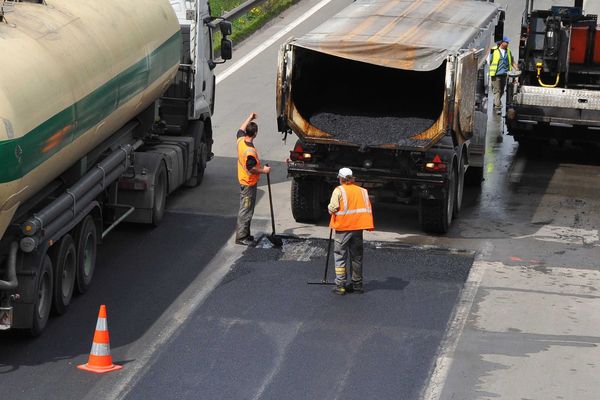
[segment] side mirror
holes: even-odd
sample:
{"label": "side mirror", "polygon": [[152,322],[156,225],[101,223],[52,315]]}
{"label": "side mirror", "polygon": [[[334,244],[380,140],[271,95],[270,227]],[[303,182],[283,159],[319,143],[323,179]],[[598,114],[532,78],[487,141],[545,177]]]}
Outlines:
{"label": "side mirror", "polygon": [[221,33],[223,37],[226,37],[232,34],[232,23],[229,21],[223,20],[219,22],[219,26]]}
{"label": "side mirror", "polygon": [[233,45],[231,40],[224,37],[221,41],[221,58],[224,60],[230,60],[232,57],[232,49]]}

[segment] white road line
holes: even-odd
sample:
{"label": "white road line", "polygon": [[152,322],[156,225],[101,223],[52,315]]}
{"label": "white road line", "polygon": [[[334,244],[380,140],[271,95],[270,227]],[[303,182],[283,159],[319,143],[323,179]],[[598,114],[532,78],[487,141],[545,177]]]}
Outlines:
{"label": "white road line", "polygon": [[223,72],[217,75],[216,80],[216,84],[218,84],[234,73],[255,57],[265,50],[302,23],[333,0],[322,0],[285,28],[280,31],[264,42]]}
{"label": "white road line", "polygon": [[441,342],[434,368],[427,385],[420,398],[424,400],[439,400],[441,396],[453,359],[454,354],[471,310],[476,294],[480,286],[486,269],[495,264],[481,260],[488,256],[492,248],[492,244],[488,243],[481,254],[475,261],[472,266],[458,302],[449,321],[445,336]]}
{"label": "white road line", "polygon": [[205,268],[176,300],[171,305],[123,357],[134,360],[123,369],[123,373],[101,381],[87,394],[84,400],[108,399],[124,399],[156,361],[164,346],[179,330],[182,326],[219,284],[227,274],[237,259],[241,258],[244,248],[233,244],[235,235],[233,234]]}

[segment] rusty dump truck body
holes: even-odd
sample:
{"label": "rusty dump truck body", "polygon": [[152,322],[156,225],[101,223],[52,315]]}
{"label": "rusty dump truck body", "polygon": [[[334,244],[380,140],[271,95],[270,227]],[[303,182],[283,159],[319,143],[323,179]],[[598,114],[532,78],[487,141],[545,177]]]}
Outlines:
{"label": "rusty dump truck body", "polygon": [[313,221],[319,219],[339,167],[352,167],[358,181],[377,192],[407,201],[419,201],[423,228],[428,231],[445,232],[460,207],[465,170],[469,168],[476,180],[481,181],[486,128],[487,98],[485,83],[484,64],[495,34],[501,34],[496,27],[503,14],[494,3],[471,0],[418,0],[414,1],[358,0],[315,30],[281,46],[277,86],[278,128],[283,133],[295,133],[299,138],[288,163],[288,172],[292,178],[292,210],[297,221]]}

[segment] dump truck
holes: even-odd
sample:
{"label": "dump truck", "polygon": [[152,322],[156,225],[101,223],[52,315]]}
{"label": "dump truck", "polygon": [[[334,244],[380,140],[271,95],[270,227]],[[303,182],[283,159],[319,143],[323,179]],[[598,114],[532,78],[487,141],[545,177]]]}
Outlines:
{"label": "dump truck", "polygon": [[[92,284],[99,242],[120,222],[127,221],[157,225],[164,216],[166,197],[181,185],[196,186],[201,182],[207,162],[211,156],[215,80],[213,70],[216,64],[231,57],[231,23],[211,17],[207,0],[126,0],[81,1],[75,0],[28,1],[0,0],[0,201],[0,331],[18,327],[36,336],[43,331],[51,310],[60,315],[67,311],[74,292],[84,293]],[[214,60],[210,30],[219,27],[223,34],[221,60]]]}
{"label": "dump truck", "polygon": [[427,232],[446,233],[461,208],[465,180],[480,184],[483,174],[487,119],[487,81],[485,63],[494,39],[503,34],[504,11],[493,3],[473,0],[399,0],[357,0],[325,23],[301,37],[289,39],[280,49],[277,82],[277,129],[286,136],[295,133],[298,138],[286,164],[291,179],[291,205],[293,216],[298,222],[316,222],[323,215],[339,168],[351,167],[358,182],[379,198],[418,204],[421,227]]}
{"label": "dump truck", "polygon": [[522,145],[534,147],[542,146],[550,142],[580,144],[600,144],[600,26],[598,26],[597,15],[584,13],[583,0],[576,0],[573,6],[554,6],[549,9],[538,10],[534,9],[534,0],[527,0],[522,21],[519,51],[519,72],[509,77],[507,88],[507,108],[505,120],[508,134]]}

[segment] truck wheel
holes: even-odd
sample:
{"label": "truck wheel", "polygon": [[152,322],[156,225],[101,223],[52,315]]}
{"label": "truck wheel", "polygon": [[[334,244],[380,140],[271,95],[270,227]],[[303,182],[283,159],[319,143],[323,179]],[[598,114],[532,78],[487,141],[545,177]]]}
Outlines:
{"label": "truck wheel", "polygon": [[74,241],[70,234],[66,234],[60,241],[53,250],[51,256],[54,267],[54,286],[53,309],[57,314],[61,315],[67,312],[69,305],[71,301],[75,284],[75,279],[77,267],[77,253]]}
{"label": "truck wheel", "polygon": [[464,179],[466,185],[471,186],[480,186],[484,180],[484,167],[479,167],[469,166],[466,171]]}
{"label": "truck wheel", "polygon": [[152,225],[158,226],[164,215],[166,205],[167,189],[167,177],[165,165],[161,163],[161,165],[158,171],[155,179],[154,190],[154,198],[152,212]]}
{"label": "truck wheel", "polygon": [[209,146],[206,142],[206,138],[204,132],[204,123],[200,121],[195,121],[191,126],[192,136],[195,140],[195,143],[200,143],[194,152],[194,163],[193,168],[195,169],[190,179],[184,184],[188,187],[196,187],[201,185],[206,167],[209,157]]}
{"label": "truck wheel", "polygon": [[76,287],[78,292],[82,294],[86,292],[91,285],[95,268],[97,249],[97,230],[96,225],[92,216],[88,215],[82,222],[80,225],[76,235],[77,251]]}
{"label": "truck wheel", "polygon": [[422,228],[425,232],[443,234],[447,232],[451,224],[457,187],[457,172],[454,167],[447,183],[447,189],[441,199],[421,199],[419,206],[419,215]]}
{"label": "truck wheel", "polygon": [[44,254],[42,261],[36,289],[37,297],[34,305],[32,325],[28,332],[31,337],[39,336],[45,328],[50,314],[53,292],[53,271],[52,262],[49,256]]}
{"label": "truck wheel", "polygon": [[310,180],[304,180],[293,178],[291,185],[291,206],[294,219],[298,222],[307,222],[312,223],[316,222],[320,219],[322,212],[320,205],[320,181]]}
{"label": "truck wheel", "polygon": [[205,143],[203,141],[197,151],[198,153],[198,157],[196,167],[196,176],[194,179],[193,177],[195,186],[199,186],[202,183],[207,163],[208,159],[208,145]]}
{"label": "truck wheel", "polygon": [[465,169],[464,154],[460,160],[458,169],[457,178],[456,190],[456,194],[454,202],[453,214],[453,218],[457,218],[461,210],[462,206],[464,187],[465,173]]}

